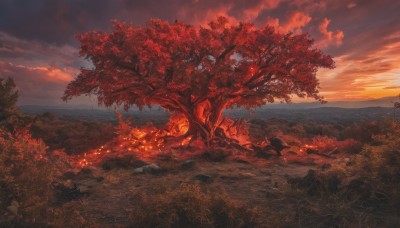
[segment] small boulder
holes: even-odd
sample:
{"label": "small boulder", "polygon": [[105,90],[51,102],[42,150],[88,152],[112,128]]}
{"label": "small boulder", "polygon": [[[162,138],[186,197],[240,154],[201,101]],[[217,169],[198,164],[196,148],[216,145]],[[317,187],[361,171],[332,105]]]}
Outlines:
{"label": "small boulder", "polygon": [[332,165],[328,163],[325,163],[321,165],[320,164],[319,168],[324,171],[331,168]]}
{"label": "small boulder", "polygon": [[104,161],[101,165],[101,167],[105,170],[120,169],[124,169],[137,168],[146,165],[148,165],[149,164],[135,157],[136,156],[126,155],[128,156],[110,158]]}
{"label": "small boulder", "polygon": [[162,169],[157,165],[153,163],[148,165],[147,165],[137,168],[133,170],[133,174],[158,174],[162,172]]}
{"label": "small boulder", "polygon": [[311,148],[308,148],[306,151],[307,154],[319,154],[319,150]]}
{"label": "small boulder", "polygon": [[79,199],[84,196],[88,194],[81,191],[80,187],[76,186],[78,185],[69,181],[64,181],[66,182],[53,183],[52,186],[54,190],[56,199],[55,202],[56,206],[60,206],[65,203],[71,201]]}
{"label": "small boulder", "polygon": [[247,177],[256,177],[257,175],[253,173],[249,172],[243,172],[240,174],[241,176],[246,178]]}
{"label": "small boulder", "polygon": [[11,213],[16,216],[17,214],[18,216],[19,203],[17,201],[13,200],[11,203],[11,205],[7,207],[7,210]]}
{"label": "small boulder", "polygon": [[139,168],[134,169],[132,173],[135,174],[142,174],[143,172],[143,168],[141,167]]}
{"label": "small boulder", "polygon": [[281,156],[281,151],[286,148],[290,148],[290,146],[281,138],[276,136],[269,139],[271,145],[276,151],[278,156]]}
{"label": "small boulder", "polygon": [[213,178],[211,176],[202,174],[198,174],[193,177],[194,180],[198,180],[204,183],[209,183],[213,182]]}
{"label": "small boulder", "polygon": [[154,174],[159,173],[161,172],[161,168],[157,165],[153,163],[153,164],[148,165],[141,167],[143,168],[143,172],[146,173]]}
{"label": "small boulder", "polygon": [[256,152],[256,157],[259,158],[265,159],[269,159],[275,155],[276,153],[276,151],[270,148],[266,147],[265,150],[260,150]]}
{"label": "small boulder", "polygon": [[208,161],[215,162],[222,162],[226,161],[229,156],[231,156],[232,152],[222,148],[217,148],[212,151],[207,151],[202,154],[202,158],[203,158]]}
{"label": "small boulder", "polygon": [[194,168],[195,164],[195,161],[193,160],[188,160],[184,161],[181,165],[181,168],[184,170],[186,170]]}

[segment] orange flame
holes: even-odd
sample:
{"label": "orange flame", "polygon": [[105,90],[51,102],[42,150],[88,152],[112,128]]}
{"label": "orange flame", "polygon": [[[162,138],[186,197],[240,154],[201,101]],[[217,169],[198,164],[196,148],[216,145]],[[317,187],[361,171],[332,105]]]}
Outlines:
{"label": "orange flame", "polygon": [[[120,121],[117,131],[118,131],[118,137],[111,142],[96,149],[84,154],[78,158],[77,167],[83,167],[93,165],[98,163],[108,157],[112,157],[109,154],[115,155],[116,154],[120,156],[128,154],[133,154],[141,158],[150,158],[160,153],[165,147],[165,143],[164,138],[167,136],[180,136],[184,134],[188,131],[189,127],[188,121],[180,116],[174,114],[165,128],[160,129],[151,124],[151,123],[141,128],[131,127],[129,123]],[[188,145],[191,139],[190,135],[179,143],[182,146]]]}
{"label": "orange flame", "polygon": [[[131,127],[130,121],[124,121],[119,114],[119,124],[117,128],[118,137],[112,141],[94,150],[88,152],[79,157],[76,165],[81,168],[87,166],[98,164],[108,158],[122,156],[131,154],[136,156],[141,159],[151,159],[168,150],[171,145],[166,143],[165,138],[170,136],[175,137],[184,135],[189,129],[189,123],[187,119],[180,115],[175,114],[171,116],[167,125],[163,128],[159,128],[150,123],[142,127]],[[228,138],[236,139],[241,144],[248,143],[248,130],[243,121],[234,121],[229,118],[224,118],[220,126]],[[188,146],[193,137],[189,136],[171,146]]]}

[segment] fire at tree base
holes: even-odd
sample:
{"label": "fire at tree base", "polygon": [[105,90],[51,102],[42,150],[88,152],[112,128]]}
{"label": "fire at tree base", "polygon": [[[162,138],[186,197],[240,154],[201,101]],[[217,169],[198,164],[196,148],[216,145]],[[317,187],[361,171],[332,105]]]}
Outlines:
{"label": "fire at tree base", "polygon": [[171,115],[167,124],[162,127],[157,127],[151,122],[147,122],[144,126],[138,127],[134,127],[134,123],[128,119],[124,120],[121,114],[117,112],[118,122],[116,129],[117,137],[113,140],[100,147],[77,156],[75,165],[79,167],[98,165],[103,161],[111,158],[129,156],[134,156],[140,159],[151,161],[162,156],[168,156],[179,160],[183,160],[200,156],[211,151],[219,151],[231,157],[238,158],[242,156],[247,156],[246,154],[252,151],[247,122],[242,119],[233,120],[228,117],[224,117],[216,131],[216,136],[207,142],[200,138],[192,135],[187,135],[189,128],[188,121],[181,115],[177,114]]}

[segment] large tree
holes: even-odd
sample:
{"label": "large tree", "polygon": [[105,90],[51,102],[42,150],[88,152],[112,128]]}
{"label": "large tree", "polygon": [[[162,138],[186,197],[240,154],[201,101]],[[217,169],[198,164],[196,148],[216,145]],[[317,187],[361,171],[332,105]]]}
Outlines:
{"label": "large tree", "polygon": [[222,113],[225,108],[240,107],[252,108],[277,100],[289,102],[292,96],[310,97],[323,101],[318,91],[319,83],[316,74],[318,68],[334,68],[334,63],[331,57],[322,53],[319,49],[313,47],[313,41],[308,34],[280,34],[271,27],[257,28],[248,23],[229,24],[226,18],[220,17],[215,21],[211,21],[207,27],[197,27],[176,22],[172,24],[161,20],[151,20],[144,26],[134,26],[126,23],[114,22],[114,30],[110,33],[99,31],[93,31],[77,36],[81,43],[80,55],[91,61],[93,68],[83,68],[77,78],[68,85],[63,99],[67,100],[74,96],[85,94],[93,94],[97,96],[99,104],[110,106],[116,104],[128,108],[134,104],[141,108],[146,105],[158,105],[171,112],[184,114],[189,123],[189,129],[183,137],[190,136],[208,141],[214,138],[222,120]]}

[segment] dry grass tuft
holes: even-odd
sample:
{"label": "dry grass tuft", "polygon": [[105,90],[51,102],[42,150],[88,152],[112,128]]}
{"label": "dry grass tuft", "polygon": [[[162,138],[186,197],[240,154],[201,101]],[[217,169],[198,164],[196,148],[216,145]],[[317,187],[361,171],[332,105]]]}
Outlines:
{"label": "dry grass tuft", "polygon": [[167,191],[164,193],[155,195],[141,194],[133,198],[134,208],[130,216],[131,220],[131,227],[256,227],[260,226],[258,218],[259,215],[257,209],[247,207],[230,198],[226,193],[209,193],[201,190],[200,185],[183,185],[172,191]]}

